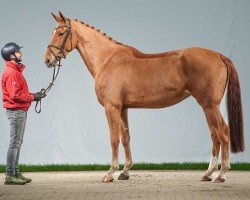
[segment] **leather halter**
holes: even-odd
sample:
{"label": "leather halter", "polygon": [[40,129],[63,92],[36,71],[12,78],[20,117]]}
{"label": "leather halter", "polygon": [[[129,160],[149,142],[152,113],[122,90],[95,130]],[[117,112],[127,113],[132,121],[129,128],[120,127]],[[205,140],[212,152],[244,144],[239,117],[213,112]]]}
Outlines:
{"label": "leather halter", "polygon": [[[56,30],[62,28],[67,27],[66,36],[64,38],[62,45],[60,47],[53,45],[48,45],[47,49],[49,49],[52,54],[53,54],[57,61],[58,61],[62,58],[66,59],[66,55],[65,55],[64,51],[69,52],[72,50],[72,40],[71,27],[70,22],[69,20],[69,25],[60,26],[54,29]],[[70,34],[71,36],[71,40],[70,38],[71,44],[71,50],[69,50],[65,49],[65,47],[67,40],[69,36]],[[58,54],[55,54],[52,48],[58,49],[60,51],[56,53]],[[63,56],[59,56],[60,53]]]}

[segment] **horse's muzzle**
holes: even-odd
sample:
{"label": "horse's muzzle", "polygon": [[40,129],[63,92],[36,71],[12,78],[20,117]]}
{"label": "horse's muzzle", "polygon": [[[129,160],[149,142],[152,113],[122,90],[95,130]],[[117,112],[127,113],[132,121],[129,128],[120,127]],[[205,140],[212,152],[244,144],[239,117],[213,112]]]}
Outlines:
{"label": "horse's muzzle", "polygon": [[48,58],[46,60],[45,58],[45,63],[48,68],[55,67],[57,62],[56,58],[55,60],[54,58],[51,62]]}

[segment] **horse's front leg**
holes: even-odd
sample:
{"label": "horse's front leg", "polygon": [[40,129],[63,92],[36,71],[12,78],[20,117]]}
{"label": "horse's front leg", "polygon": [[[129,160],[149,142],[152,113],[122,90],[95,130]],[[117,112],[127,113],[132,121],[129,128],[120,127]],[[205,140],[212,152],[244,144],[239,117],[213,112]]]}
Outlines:
{"label": "horse's front leg", "polygon": [[123,108],[121,112],[120,130],[120,137],[122,142],[123,148],[124,146],[125,159],[125,163],[123,171],[118,178],[120,180],[125,180],[129,179],[129,171],[132,166],[132,159],[130,147],[130,137],[128,121],[128,110],[127,108]]}
{"label": "horse's front leg", "polygon": [[112,150],[112,163],[110,169],[106,175],[104,177],[102,181],[105,182],[112,182],[114,179],[114,173],[118,168],[119,170],[118,152],[119,142],[119,127],[121,116],[121,109],[115,106],[111,105],[106,105],[105,108],[106,116],[108,121],[110,132],[110,138]]}

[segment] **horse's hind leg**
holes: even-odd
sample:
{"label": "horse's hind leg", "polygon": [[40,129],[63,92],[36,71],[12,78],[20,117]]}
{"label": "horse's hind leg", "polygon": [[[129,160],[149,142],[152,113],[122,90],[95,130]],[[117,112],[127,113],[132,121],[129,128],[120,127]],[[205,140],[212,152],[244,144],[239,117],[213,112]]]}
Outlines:
{"label": "horse's hind leg", "polygon": [[213,126],[209,124],[210,117],[209,116],[209,111],[208,111],[206,112],[205,113],[206,117],[211,134],[212,145],[212,149],[211,158],[209,166],[207,170],[204,174],[201,179],[203,181],[211,181],[212,179],[211,174],[218,169],[218,157],[220,150],[220,142],[215,130],[211,127]]}
{"label": "horse's hind leg", "polygon": [[129,174],[128,172],[132,166],[132,159],[130,147],[130,138],[128,122],[128,110],[126,109],[122,109],[121,115],[120,128],[120,137],[122,142],[123,148],[124,146],[125,159],[125,163],[123,171],[118,178],[120,180],[125,180],[129,179]]}
{"label": "horse's hind leg", "polygon": [[221,114],[219,109],[219,105],[208,107],[203,108],[207,119],[208,125],[211,131],[211,134],[213,143],[212,156],[210,164],[208,169],[205,173],[202,178],[202,180],[209,180],[212,173],[216,170],[217,166],[217,158],[219,153],[220,147],[221,145],[221,168],[218,174],[213,180],[213,182],[224,182],[225,180],[225,173],[230,169],[229,152],[229,129],[224,120]]}

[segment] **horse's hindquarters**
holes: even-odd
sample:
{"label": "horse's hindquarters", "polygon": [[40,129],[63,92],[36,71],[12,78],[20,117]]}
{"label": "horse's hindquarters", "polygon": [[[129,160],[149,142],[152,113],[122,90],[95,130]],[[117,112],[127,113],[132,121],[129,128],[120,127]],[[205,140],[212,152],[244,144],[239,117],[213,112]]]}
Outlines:
{"label": "horse's hindquarters", "polygon": [[219,105],[223,97],[226,86],[227,80],[227,68],[221,59],[219,53],[215,52],[211,50],[199,48],[191,48],[186,51],[185,55],[186,63],[185,69],[186,67],[186,76],[188,80],[188,89],[193,97],[194,97],[203,108],[209,106],[215,105]]}

